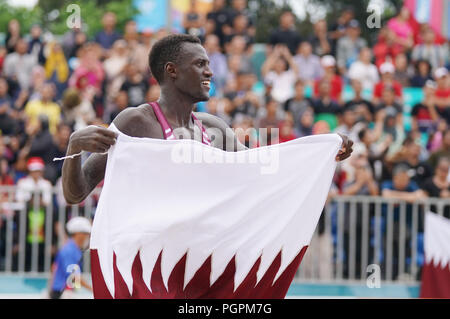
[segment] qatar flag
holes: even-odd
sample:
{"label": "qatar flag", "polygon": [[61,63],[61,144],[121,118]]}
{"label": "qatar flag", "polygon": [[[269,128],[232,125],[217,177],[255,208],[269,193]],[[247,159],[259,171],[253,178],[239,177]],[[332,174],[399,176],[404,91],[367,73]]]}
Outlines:
{"label": "qatar flag", "polygon": [[420,297],[423,298],[450,298],[450,220],[431,212],[427,212],[425,216],[425,229],[424,240],[425,262],[422,272],[422,279]]}
{"label": "qatar flag", "polygon": [[91,271],[95,298],[284,298],[310,241],[325,203],[336,167],[335,159],[343,140],[336,134],[310,136],[275,145],[238,152],[226,152],[189,139],[169,140],[131,137],[123,134],[112,124],[110,128],[119,133],[116,144],[109,150],[104,185],[94,220],[91,238]]}

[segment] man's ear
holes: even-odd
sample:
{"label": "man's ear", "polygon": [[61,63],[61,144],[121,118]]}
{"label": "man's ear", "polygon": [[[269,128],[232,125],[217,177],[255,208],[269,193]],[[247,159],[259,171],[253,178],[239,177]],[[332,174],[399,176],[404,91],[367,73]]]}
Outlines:
{"label": "man's ear", "polygon": [[165,66],[165,71],[170,78],[172,79],[176,79],[177,77],[177,69],[174,63],[172,62],[167,62]]}

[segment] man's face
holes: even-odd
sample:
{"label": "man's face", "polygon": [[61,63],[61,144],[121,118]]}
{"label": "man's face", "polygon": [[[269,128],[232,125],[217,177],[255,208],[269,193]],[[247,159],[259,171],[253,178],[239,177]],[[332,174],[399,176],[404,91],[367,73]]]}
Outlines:
{"label": "man's face", "polygon": [[281,16],[281,19],[280,23],[283,28],[289,28],[293,26],[294,24],[294,18],[292,14],[287,12]]}
{"label": "man's face", "polygon": [[409,184],[410,180],[410,177],[409,177],[407,172],[398,172],[393,178],[394,188],[395,186],[396,190],[402,190],[406,189]]}
{"label": "man's face", "polygon": [[205,49],[200,44],[192,43],[184,43],[183,46],[180,61],[176,64],[177,76],[174,83],[178,90],[184,93],[192,98],[192,102],[195,103],[209,100],[210,82],[213,74],[209,66],[209,59]]}

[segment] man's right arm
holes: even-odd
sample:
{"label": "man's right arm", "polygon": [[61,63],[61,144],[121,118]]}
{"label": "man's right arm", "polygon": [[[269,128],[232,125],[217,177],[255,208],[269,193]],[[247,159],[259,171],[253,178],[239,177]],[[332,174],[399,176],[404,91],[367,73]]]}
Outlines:
{"label": "man's right arm", "polygon": [[76,154],[82,151],[93,152],[86,161],[82,167],[80,156],[66,159],[63,164],[62,173],[62,180],[64,196],[68,204],[77,204],[84,200],[87,196],[104,177],[106,166],[107,154],[101,154],[107,151],[111,145],[115,144],[116,133],[102,127],[93,126],[89,126],[84,129],[74,132],[70,138],[67,152],[67,156]]}
{"label": "man's right arm", "polygon": [[[103,154],[114,144],[117,137],[117,133],[103,127],[97,126],[89,126],[81,130],[75,132],[71,135],[67,152],[67,156],[76,154],[82,151],[92,152],[82,167],[81,160],[79,156],[72,158],[66,159],[63,164],[62,173],[63,194],[68,204],[76,204],[82,202],[91,192],[104,178],[106,168],[107,154]],[[137,113],[135,108],[130,108],[123,111],[117,116],[113,122],[118,129],[126,134],[133,135],[133,132],[126,129],[129,127],[134,127],[136,123]]]}

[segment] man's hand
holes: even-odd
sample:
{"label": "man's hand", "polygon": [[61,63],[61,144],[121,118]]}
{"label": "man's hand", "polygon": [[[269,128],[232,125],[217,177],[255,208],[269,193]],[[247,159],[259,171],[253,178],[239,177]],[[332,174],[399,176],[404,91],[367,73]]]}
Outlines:
{"label": "man's hand", "polygon": [[91,125],[81,130],[74,132],[71,136],[69,141],[68,154],[70,153],[70,155],[78,153],[82,151],[86,151],[96,153],[102,153],[107,152],[110,146],[114,145],[117,137],[116,133],[103,127]]}
{"label": "man's hand", "polygon": [[347,137],[347,136],[337,133],[343,140],[343,142],[338,154],[335,159],[337,162],[342,161],[346,159],[350,156],[353,151],[352,147],[353,143],[354,142]]}

